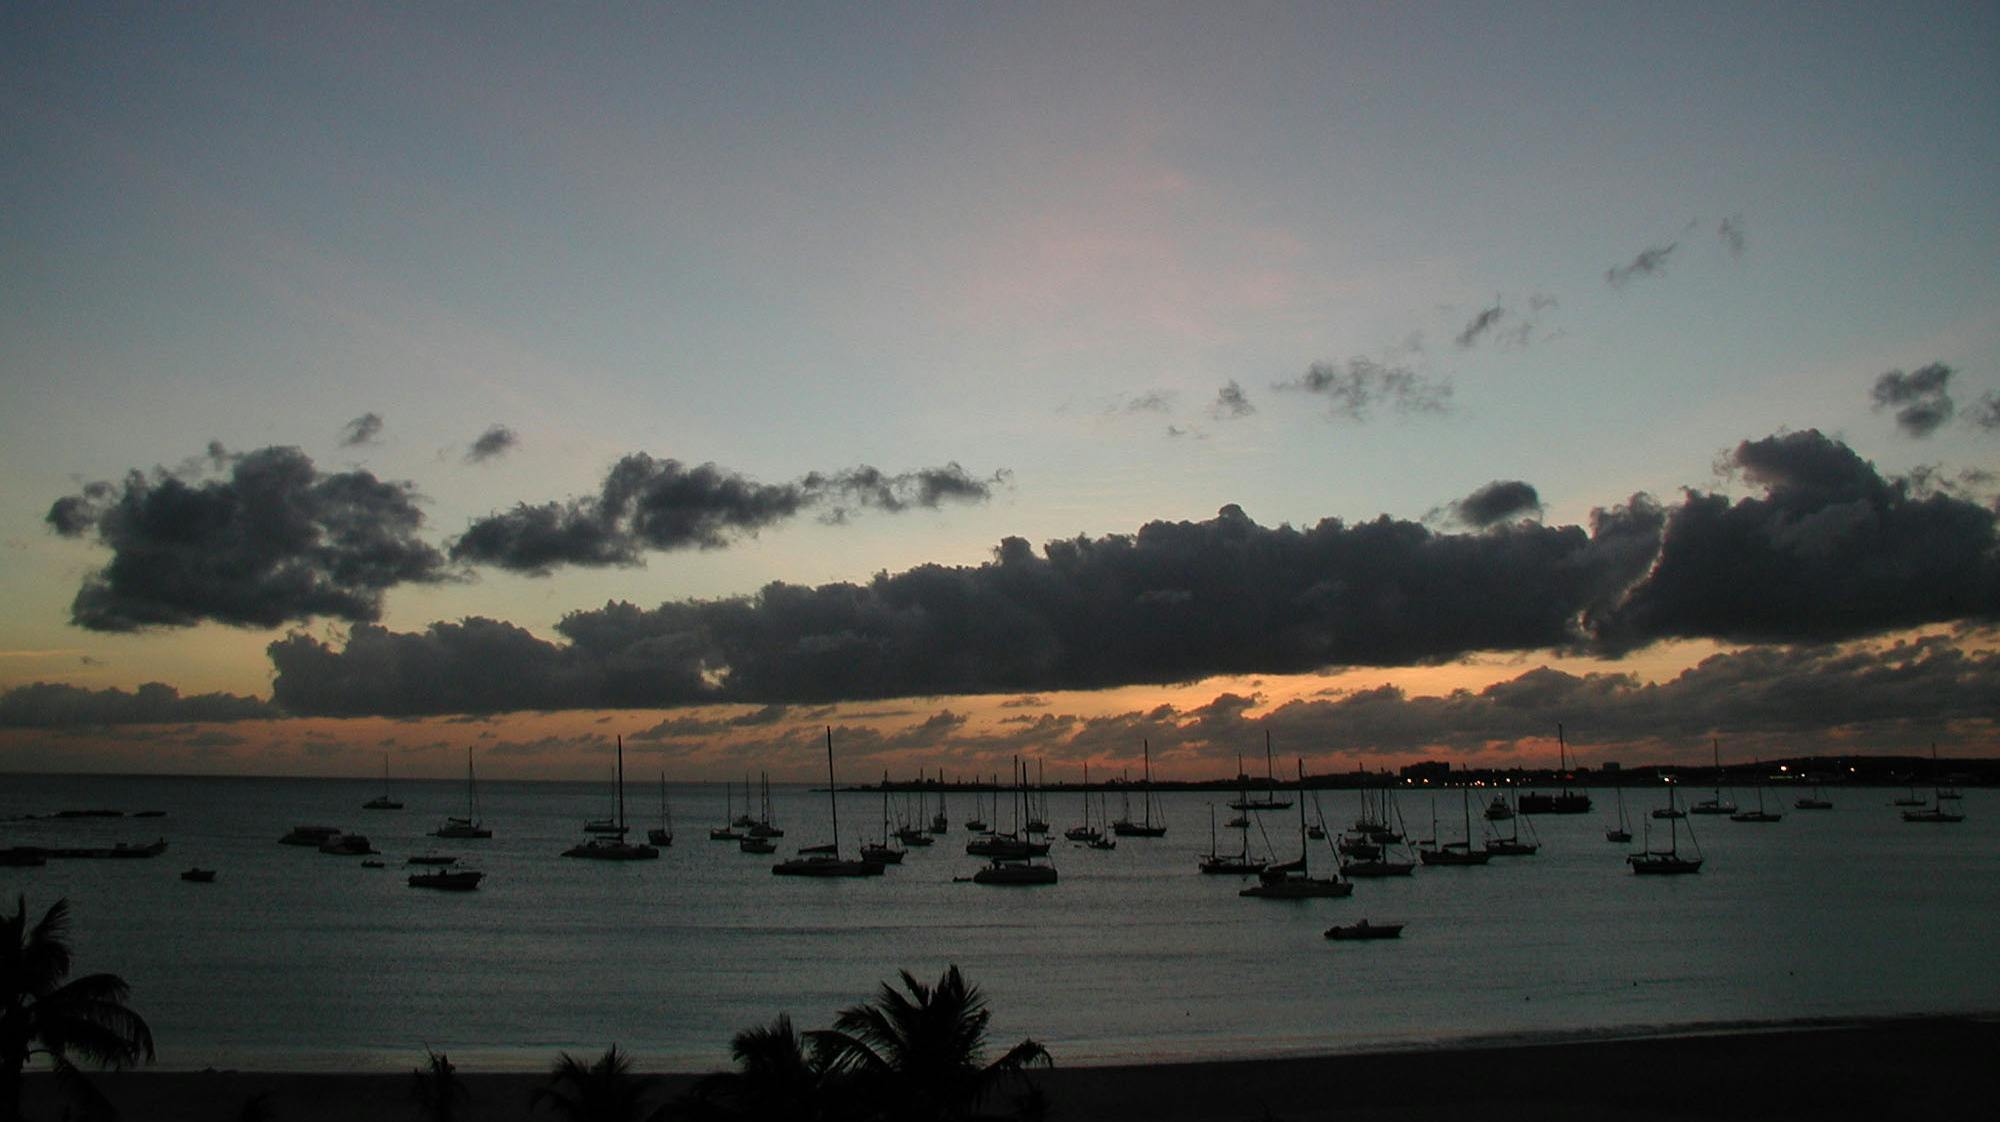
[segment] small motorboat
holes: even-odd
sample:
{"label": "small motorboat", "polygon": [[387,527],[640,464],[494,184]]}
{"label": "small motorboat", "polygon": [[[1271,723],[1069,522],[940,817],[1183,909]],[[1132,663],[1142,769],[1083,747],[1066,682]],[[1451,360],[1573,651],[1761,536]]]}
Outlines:
{"label": "small motorboat", "polygon": [[181,880],[193,883],[214,883],[217,874],[216,870],[194,867],[184,871],[180,875]]}
{"label": "small motorboat", "polygon": [[360,861],[360,867],[370,869],[381,869],[386,867],[385,863],[380,860],[371,858]]}
{"label": "small motorboat", "polygon": [[1357,940],[1398,938],[1405,927],[1404,923],[1384,924],[1372,924],[1365,918],[1356,923],[1345,925],[1335,925],[1325,930],[1324,937],[1330,940]]}
{"label": "small motorboat", "polygon": [[468,870],[437,869],[408,875],[408,886],[453,891],[467,891],[476,889],[485,876],[483,872]]}

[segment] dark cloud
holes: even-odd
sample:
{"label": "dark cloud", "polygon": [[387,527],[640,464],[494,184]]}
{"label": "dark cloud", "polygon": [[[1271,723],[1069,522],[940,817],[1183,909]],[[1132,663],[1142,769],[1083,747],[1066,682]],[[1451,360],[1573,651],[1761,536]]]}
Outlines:
{"label": "dark cloud", "polygon": [[2000,391],[1993,391],[1984,395],[1977,404],[1967,414],[1969,421],[1976,427],[1986,432],[2000,431]]}
{"label": "dark cloud", "polygon": [[516,508],[475,521],[450,547],[451,559],[543,576],[562,564],[591,567],[639,565],[647,551],[725,548],[733,542],[817,507],[837,521],[853,506],[899,512],[913,507],[936,508],[947,502],[980,502],[1007,480],[1004,471],[987,478],[974,477],[957,464],[891,475],[863,466],[832,474],[814,473],[792,484],[760,484],[710,463],[690,468],[673,459],[657,460],[643,453],[625,456],[609,471],[597,495]]}
{"label": "dark cloud", "polygon": [[1593,512],[1588,527],[1552,527],[1512,517],[1535,509],[1532,488],[1502,480],[1462,504],[1481,532],[1454,535],[1385,516],[1357,524],[1328,519],[1306,529],[1260,526],[1232,505],[1207,522],[1149,522],[1135,534],[1051,541],[1038,552],[1022,538],[1003,539],[990,562],[974,566],[926,565],[859,584],[771,585],[741,599],[666,602],[650,610],[619,601],[564,616],[552,641],[500,622],[473,619],[406,634],[357,625],[343,648],[301,633],[272,645],[275,703],[297,714],[407,714],[520,709],[665,707],[720,703],[781,704],[986,693],[1012,694],[1191,681],[1217,674],[1298,673],[1345,666],[1427,664],[1484,652],[1560,649],[1617,655],[1665,638],[1815,644],[1937,623],[2000,621],[2000,551],[1995,548],[1996,511],[1882,476],[1845,446],[1811,431],[1742,443],[1727,459],[1763,496],[1738,500],[1690,491],[1671,509],[1643,495]]}
{"label": "dark cloud", "polygon": [[1306,530],[1261,527],[1233,506],[1209,522],[1149,523],[1136,534],[1053,541],[1039,555],[1021,538],[1005,539],[988,564],[967,567],[925,566],[862,584],[773,585],[740,600],[669,602],[649,611],[623,602],[569,614],[558,625],[564,646],[490,620],[469,620],[410,635],[357,626],[343,651],[303,633],[272,645],[276,700],[293,713],[436,712],[517,708],[661,706],[717,702],[786,702],[1075,688],[1190,680],[1217,673],[1301,671],[1343,663],[1403,664],[1449,658],[1474,650],[1527,650],[1580,642],[1576,621],[1591,610],[1606,610],[1654,556],[1631,541],[1647,532],[1644,517],[1607,517],[1597,536],[1523,523],[1472,536],[1436,535],[1419,524],[1382,518],[1353,526],[1332,519]]}
{"label": "dark cloud", "polygon": [[511,429],[501,425],[493,425],[474,440],[465,456],[468,463],[479,463],[501,456],[514,448],[519,442],[518,435]]}
{"label": "dark cloud", "polygon": [[1636,277],[1663,275],[1667,262],[1679,243],[1673,242],[1662,246],[1652,246],[1642,251],[1629,263],[1608,269],[1605,274],[1606,283],[1615,288],[1620,288]]}
{"label": "dark cloud", "polygon": [[1877,377],[1870,391],[1875,410],[1893,409],[1898,426],[1908,435],[1918,438],[1927,437],[1952,419],[1955,408],[1948,389],[1954,370],[1944,363],[1934,362],[1907,374],[1898,369],[1888,371]]}
{"label": "dark cloud", "polygon": [[0,728],[52,728],[82,726],[234,721],[277,717],[279,713],[263,700],[218,693],[181,697],[175,688],[159,683],[148,683],[131,692],[116,688],[95,690],[64,684],[39,682],[10,689],[0,696]]}
{"label": "dark cloud", "polygon": [[2000,620],[2000,550],[1996,550],[1995,511],[1944,494],[1919,495],[1908,481],[1886,479],[1847,446],[1812,429],[1741,443],[1728,461],[1767,494],[1732,503],[1722,496],[1689,491],[1668,519],[1664,543],[1651,574],[1615,612],[1597,621],[1599,640],[1615,651],[1665,638],[1709,638],[1743,642],[1829,641],[1937,622]]}
{"label": "dark cloud", "polygon": [[1386,364],[1357,356],[1342,363],[1315,362],[1296,380],[1274,384],[1279,391],[1301,391],[1325,396],[1332,413],[1363,421],[1377,406],[1385,406],[1400,414],[1448,412],[1453,389],[1449,382],[1427,378],[1406,366]]}
{"label": "dark cloud", "polygon": [[[292,715],[372,715],[397,716],[618,707],[606,703],[606,679],[619,671],[591,659],[585,650],[551,644],[512,624],[474,617],[455,623],[440,622],[419,633],[397,633],[369,623],[353,626],[341,652],[302,632],[271,643],[268,651],[276,673],[273,701]],[[699,682],[659,682],[662,693],[697,694]]]}
{"label": "dark cloud", "polygon": [[1484,334],[1495,327],[1505,315],[1501,305],[1495,304],[1479,311],[1456,337],[1456,345],[1462,349],[1469,349]]}
{"label": "dark cloud", "polygon": [[1255,408],[1240,385],[1232,379],[1219,389],[1215,400],[1210,407],[1210,414],[1218,419],[1235,419],[1254,414]]}
{"label": "dark cloud", "polygon": [[1743,227],[1741,215],[1722,219],[1717,228],[1718,237],[1733,257],[1740,257],[1747,248],[1747,237]]}
{"label": "dark cloud", "polygon": [[226,457],[227,477],[203,479],[157,469],[150,475],[133,471],[120,484],[94,483],[53,503],[45,519],[55,531],[71,538],[93,533],[114,555],[104,568],[86,578],[71,607],[72,623],[94,630],[123,631],[212,621],[243,627],[273,627],[318,616],[351,621],[377,619],[385,590],[402,583],[439,581],[445,577],[443,554],[415,537],[423,522],[410,484],[382,481],[365,471],[324,474],[297,448],[275,447]]}
{"label": "dark cloud", "polygon": [[1532,516],[1539,516],[1543,509],[1536,489],[1524,481],[1496,481],[1483,486],[1464,498],[1452,503],[1441,513],[1451,522],[1477,529],[1483,529],[1506,522]]}
{"label": "dark cloud", "polygon": [[374,412],[369,412],[348,422],[343,428],[340,443],[342,447],[349,447],[376,443],[384,424],[382,417]]}

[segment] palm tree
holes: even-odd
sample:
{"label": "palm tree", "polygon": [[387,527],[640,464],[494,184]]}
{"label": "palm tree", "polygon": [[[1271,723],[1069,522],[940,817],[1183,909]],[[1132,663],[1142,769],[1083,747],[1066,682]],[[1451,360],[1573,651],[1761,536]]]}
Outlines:
{"label": "palm tree", "polygon": [[675,1105],[674,1116],[692,1120],[764,1119],[803,1122],[834,1116],[830,1099],[835,1094],[821,1050],[813,1046],[810,1036],[797,1033],[788,1014],[780,1014],[770,1025],[741,1030],[731,1040],[731,1054],[739,1070],[703,1076]]}
{"label": "palm tree", "polygon": [[655,1078],[632,1074],[630,1057],[613,1044],[597,1061],[588,1065],[564,1052],[560,1054],[547,1083],[534,1092],[530,1100],[531,1108],[546,1102],[556,1114],[570,1122],[651,1122],[664,1116],[664,1106],[645,1112],[643,1101]]}
{"label": "palm tree", "polygon": [[58,900],[31,929],[27,924],[25,897],[18,897],[14,916],[0,915],[0,1119],[19,1122],[22,1070],[32,1056],[47,1056],[60,1084],[95,1110],[105,1105],[70,1058],[71,1053],[98,1064],[119,1067],[154,1058],[153,1037],[144,1019],[125,1004],[130,987],[116,974],[93,974],[65,982],[71,967],[71,949],[67,940],[69,909],[66,900]]}
{"label": "palm tree", "polygon": [[885,982],[872,1003],[850,1007],[839,1014],[832,1030],[813,1034],[815,1047],[824,1055],[829,1070],[851,1074],[863,1099],[874,1105],[873,1115],[892,1122],[967,1119],[1003,1075],[1018,1075],[1030,1064],[1051,1062],[1045,1047],[1025,1039],[992,1063],[981,1065],[990,1013],[980,989],[965,982],[957,966],[951,965],[934,988],[924,986],[907,971],[899,972],[905,993]]}
{"label": "palm tree", "polygon": [[468,1089],[455,1073],[455,1067],[444,1054],[427,1048],[427,1067],[413,1069],[412,1097],[426,1117],[437,1122],[452,1122],[459,1117],[459,1107],[469,1099]]}

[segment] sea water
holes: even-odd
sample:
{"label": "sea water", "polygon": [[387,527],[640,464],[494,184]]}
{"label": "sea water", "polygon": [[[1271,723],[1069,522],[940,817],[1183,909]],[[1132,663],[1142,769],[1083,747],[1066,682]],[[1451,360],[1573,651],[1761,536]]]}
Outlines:
{"label": "sea water", "polygon": [[[1351,898],[1296,901],[1239,898],[1243,878],[1199,875],[1215,792],[1160,794],[1170,833],[1096,852],[1063,841],[1059,831],[1083,818],[1080,795],[1049,796],[1058,885],[1013,889],[962,882],[983,863],[963,853],[972,797],[950,797],[951,832],[874,879],[774,878],[773,862],[832,833],[824,789],[773,787],[774,820],[787,831],[776,857],[752,856],[706,835],[724,817],[721,785],[671,786],[676,838],[656,862],[608,863],[562,858],[586,820],[614,812],[609,783],[481,783],[489,840],[441,841],[424,836],[446,815],[466,812],[462,783],[398,782],[403,811],[363,811],[380,781],[162,777],[0,776],[0,846],[169,841],[167,854],[151,860],[53,860],[41,868],[0,868],[0,901],[23,895],[33,915],[60,897],[71,901],[77,971],[122,974],[168,1068],[407,1070],[432,1046],[472,1069],[543,1068],[559,1050],[592,1054],[615,1041],[655,1071],[726,1067],[730,1035],[787,1011],[801,1028],[822,1027],[904,969],[928,984],[953,963],[989,995],[995,1046],[1033,1036],[1064,1065],[1346,1051],[1569,1033],[1619,1033],[1734,1022],[2000,1010],[2000,797],[1968,790],[1962,825],[1906,825],[1884,789],[1832,788],[1833,811],[1793,811],[1767,825],[1693,819],[1706,866],[1694,877],[1635,877],[1603,832],[1616,807],[1606,789],[1589,815],[1532,818],[1540,854],[1357,884]],[[325,824],[368,835],[387,868],[276,843],[293,824]],[[410,889],[404,859],[437,849],[489,874],[475,893]],[[1445,840],[1461,835],[1458,794],[1403,793],[1399,806],[1414,835],[1428,835],[1434,796]],[[1291,859],[1299,847],[1297,811],[1260,813],[1250,846]],[[839,801],[844,845],[880,834],[881,797],[847,792]],[[1408,924],[1398,940],[1329,943],[1323,929],[1362,918]],[[626,804],[635,835],[660,819],[656,786],[631,783]],[[19,819],[90,806],[168,812],[163,818]],[[1328,824],[1342,827],[1360,809],[1353,791],[1318,793]],[[1638,834],[1653,792],[1630,791],[1628,805]],[[177,879],[191,865],[219,870],[212,885]],[[1324,842],[1314,842],[1315,872],[1331,866]]]}

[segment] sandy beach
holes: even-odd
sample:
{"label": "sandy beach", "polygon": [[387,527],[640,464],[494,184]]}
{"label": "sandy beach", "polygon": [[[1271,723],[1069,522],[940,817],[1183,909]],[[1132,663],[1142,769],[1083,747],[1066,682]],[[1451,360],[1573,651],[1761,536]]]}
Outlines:
{"label": "sandy beach", "polygon": [[[2000,1081],[2000,1018],[1919,1017],[1822,1025],[1790,1024],[1637,1039],[1565,1041],[1298,1058],[1050,1069],[1033,1075],[1050,1105],[1050,1118],[1083,1122],[1173,1122],[1177,1120],[1397,1120],[1401,1122],[1581,1119],[1964,1118],[1989,1116]],[[417,1118],[408,1074],[299,1074],[238,1072],[130,1072],[99,1075],[98,1084],[131,1122],[175,1122],[231,1118],[247,1099],[264,1093],[273,1122]],[[513,1122],[551,1116],[531,1111],[527,1102],[541,1075],[470,1073],[470,1119]],[[30,1120],[62,1117],[50,1079],[31,1077],[24,1107]],[[660,1075],[656,1102],[680,1093],[696,1075]]]}

